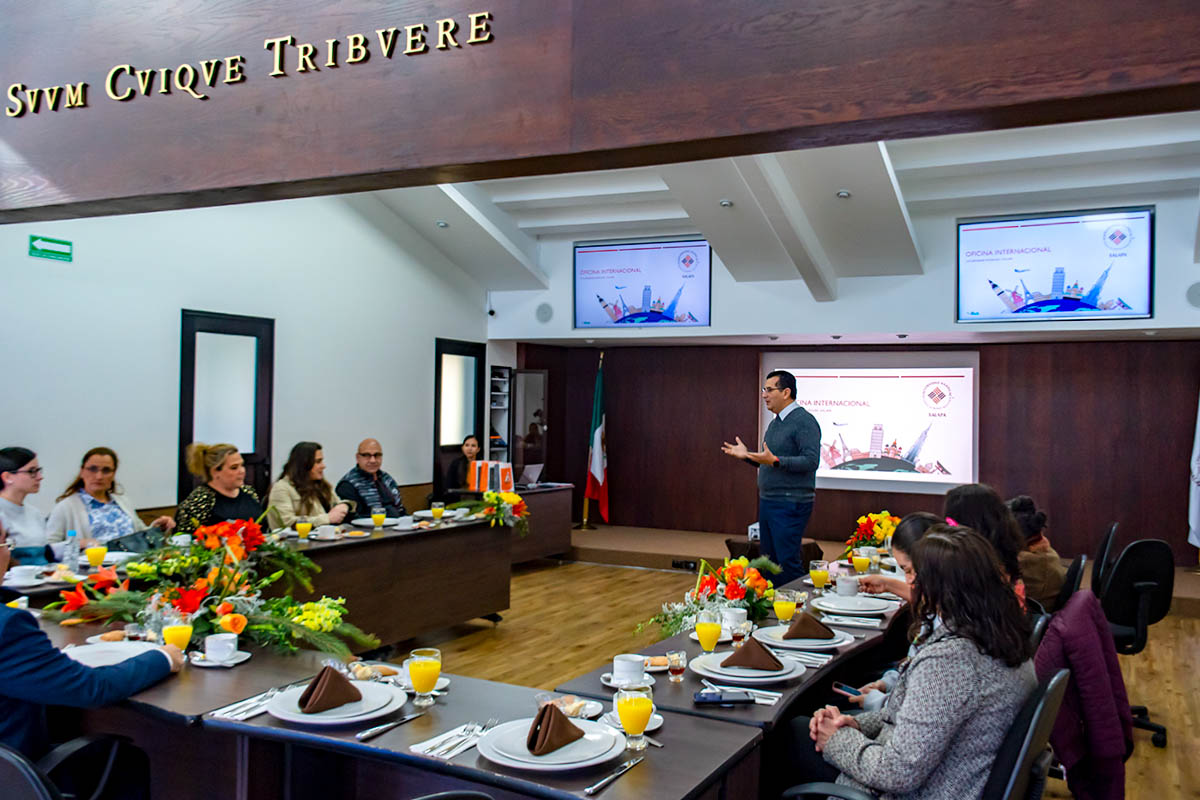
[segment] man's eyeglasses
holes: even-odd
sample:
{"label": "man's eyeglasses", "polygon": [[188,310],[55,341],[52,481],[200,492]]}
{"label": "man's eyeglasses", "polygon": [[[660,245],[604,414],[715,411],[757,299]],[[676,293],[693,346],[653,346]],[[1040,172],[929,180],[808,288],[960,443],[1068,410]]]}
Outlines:
{"label": "man's eyeglasses", "polygon": [[363,453],[361,452],[356,455],[362,458],[369,460],[377,460],[382,458],[383,454],[381,452],[367,453]]}
{"label": "man's eyeglasses", "polygon": [[88,466],[83,468],[83,470],[91,474],[110,475],[115,474],[115,469],[111,467]]}
{"label": "man's eyeglasses", "polygon": [[773,391],[781,391],[780,387],[774,386],[762,386],[762,393],[769,393]]}
{"label": "man's eyeglasses", "polygon": [[14,474],[20,474],[25,473],[35,478],[43,474],[44,469],[40,467],[35,467],[33,468],[16,470]]}

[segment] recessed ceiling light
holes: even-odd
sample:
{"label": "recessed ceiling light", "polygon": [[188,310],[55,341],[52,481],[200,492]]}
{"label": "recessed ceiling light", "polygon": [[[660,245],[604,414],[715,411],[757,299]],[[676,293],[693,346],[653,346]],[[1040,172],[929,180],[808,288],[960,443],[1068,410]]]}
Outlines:
{"label": "recessed ceiling light", "polygon": [[900,333],[901,334],[896,334],[897,338],[902,339],[906,339],[908,336],[908,334],[904,334]]}
{"label": "recessed ceiling light", "polygon": [[836,197],[840,199],[848,199],[852,197],[852,195],[850,191],[843,189],[836,191]]}
{"label": "recessed ceiling light", "polygon": [[842,338],[842,335],[834,334],[835,335],[831,335],[831,339],[838,340]]}
{"label": "recessed ceiling light", "polygon": [[776,335],[770,335],[768,337],[770,341],[777,341],[780,337]]}
{"label": "recessed ceiling light", "polygon": [[439,219],[440,220],[435,220],[436,227],[444,229],[449,227],[449,223],[447,221]]}
{"label": "recessed ceiling light", "polygon": [[733,201],[723,198],[718,201],[719,206],[725,208],[729,208],[734,205]]}

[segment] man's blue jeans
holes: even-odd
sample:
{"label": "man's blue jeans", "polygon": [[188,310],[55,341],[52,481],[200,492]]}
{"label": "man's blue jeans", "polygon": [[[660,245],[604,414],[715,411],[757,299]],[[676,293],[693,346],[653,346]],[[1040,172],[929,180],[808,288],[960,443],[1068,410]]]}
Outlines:
{"label": "man's blue jeans", "polygon": [[807,567],[801,561],[802,538],[813,510],[813,501],[804,502],[759,498],[759,521],[762,553],[782,567],[782,572],[774,576],[767,576],[776,587],[801,577],[807,573]]}

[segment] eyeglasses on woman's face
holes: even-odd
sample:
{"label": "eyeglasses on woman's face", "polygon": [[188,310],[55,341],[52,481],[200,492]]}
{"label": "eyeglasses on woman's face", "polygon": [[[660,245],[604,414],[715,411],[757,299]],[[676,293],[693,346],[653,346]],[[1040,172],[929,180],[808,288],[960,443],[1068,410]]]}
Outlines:
{"label": "eyeglasses on woman's face", "polygon": [[94,475],[101,475],[106,476],[114,474],[115,470],[114,467],[90,465],[83,468],[84,471]]}
{"label": "eyeglasses on woman's face", "polygon": [[37,466],[39,467],[24,468],[14,471],[13,474],[27,474],[34,478],[36,478],[42,475],[44,471],[43,467]]}

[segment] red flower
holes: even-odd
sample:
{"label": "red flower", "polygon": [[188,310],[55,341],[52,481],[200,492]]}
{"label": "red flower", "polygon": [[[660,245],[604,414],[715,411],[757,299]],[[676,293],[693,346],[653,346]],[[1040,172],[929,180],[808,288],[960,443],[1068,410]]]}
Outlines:
{"label": "red flower", "polygon": [[129,579],[127,578],[118,586],[108,587],[107,594],[111,595],[119,590],[122,591],[129,591]]}
{"label": "red flower", "polygon": [[245,522],[241,532],[242,543],[247,551],[253,551],[266,540],[258,523],[249,520]]}
{"label": "red flower", "polygon": [[745,586],[739,583],[731,582],[726,585],[725,592],[725,598],[732,600],[744,599],[746,592]]}
{"label": "red flower", "polygon": [[514,517],[519,518],[526,516],[527,508],[525,501],[522,500],[511,508]]}
{"label": "red flower", "polygon": [[89,598],[85,592],[83,583],[78,583],[73,590],[67,591],[61,591],[60,594],[65,603],[61,610],[66,613],[78,610],[88,604]]}
{"label": "red flower", "polygon": [[172,605],[183,613],[191,614],[198,610],[201,603],[208,593],[207,588],[202,587],[200,588],[185,589],[181,588],[176,589],[177,596],[171,600]]}
{"label": "red flower", "polygon": [[93,584],[96,590],[101,591],[117,584],[119,580],[115,567],[101,568],[94,574],[88,576],[87,582]]}
{"label": "red flower", "polygon": [[215,610],[215,615],[218,617],[224,616],[231,613],[234,608],[230,602],[226,601],[218,605]]}
{"label": "red flower", "polygon": [[704,576],[699,583],[698,594],[701,596],[705,596],[716,591],[718,582],[716,576],[710,574]]}

